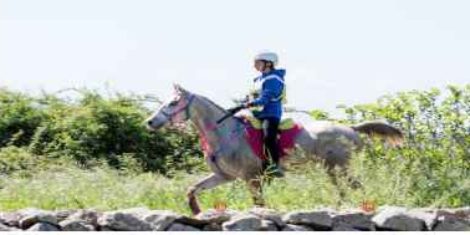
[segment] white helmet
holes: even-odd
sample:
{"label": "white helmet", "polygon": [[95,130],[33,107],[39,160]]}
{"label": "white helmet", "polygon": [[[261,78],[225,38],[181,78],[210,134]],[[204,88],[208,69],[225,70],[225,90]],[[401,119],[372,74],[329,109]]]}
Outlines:
{"label": "white helmet", "polygon": [[272,62],[274,66],[276,66],[278,62],[278,57],[276,53],[272,52],[261,52],[255,56],[254,60],[263,60],[267,61]]}

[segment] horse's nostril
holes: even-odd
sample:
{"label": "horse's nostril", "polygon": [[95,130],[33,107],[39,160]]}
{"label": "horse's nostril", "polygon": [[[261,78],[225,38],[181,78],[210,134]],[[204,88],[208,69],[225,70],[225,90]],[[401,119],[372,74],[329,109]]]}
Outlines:
{"label": "horse's nostril", "polygon": [[153,122],[151,121],[153,120],[150,120],[146,123],[150,126],[151,126]]}

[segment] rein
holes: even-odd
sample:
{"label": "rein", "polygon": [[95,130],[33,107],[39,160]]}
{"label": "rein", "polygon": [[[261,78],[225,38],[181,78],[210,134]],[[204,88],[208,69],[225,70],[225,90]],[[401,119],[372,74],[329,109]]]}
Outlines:
{"label": "rein", "polygon": [[171,113],[168,113],[164,111],[162,111],[162,114],[169,120],[171,124],[175,123],[173,120],[174,117],[178,114],[184,111],[187,118],[188,119],[190,119],[190,115],[189,108],[195,98],[195,95],[191,94],[189,98],[187,99],[186,100],[186,104],[185,106],[178,109]]}
{"label": "rein", "polygon": [[[221,151],[225,149],[226,145],[229,145],[232,139],[236,137],[237,133],[244,129],[243,125],[242,128],[237,128],[231,131],[226,138],[223,138],[221,142],[219,147],[215,149],[215,150],[211,148],[207,142],[205,131],[201,132],[200,136],[202,143],[202,147],[203,151],[213,158]],[[193,102],[195,98],[195,94],[189,94],[189,98],[185,99],[186,103],[184,106],[180,107],[174,111],[170,113],[163,111],[162,110],[162,114],[169,120],[172,125],[176,123],[173,119],[178,114],[184,111],[187,119],[191,119],[191,114],[189,111],[190,106]],[[206,131],[213,131],[219,128],[218,124],[217,122],[212,124],[204,123]]]}

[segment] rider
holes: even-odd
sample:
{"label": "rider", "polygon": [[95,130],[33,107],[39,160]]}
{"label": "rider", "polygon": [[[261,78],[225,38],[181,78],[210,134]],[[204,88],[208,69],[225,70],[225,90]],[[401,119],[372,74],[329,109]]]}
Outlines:
{"label": "rider", "polygon": [[255,118],[259,119],[262,123],[264,135],[264,141],[270,156],[274,163],[272,173],[273,176],[278,177],[284,176],[284,172],[280,166],[279,161],[280,156],[277,138],[278,129],[282,115],[282,105],[286,102],[285,95],[285,87],[284,83],[285,69],[276,69],[278,58],[277,54],[272,52],[262,52],[255,56],[254,61],[254,66],[257,71],[261,72],[261,76],[254,78],[255,88],[252,92],[252,99],[244,103],[243,106],[251,109]]}

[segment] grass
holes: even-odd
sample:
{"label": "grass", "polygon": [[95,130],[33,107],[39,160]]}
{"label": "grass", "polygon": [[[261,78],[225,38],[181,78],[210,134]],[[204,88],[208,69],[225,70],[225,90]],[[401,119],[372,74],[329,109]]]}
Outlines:
{"label": "grass", "polygon": [[[112,210],[133,207],[145,206],[154,209],[161,209],[172,210],[180,213],[189,214],[185,196],[188,187],[204,176],[204,173],[194,174],[187,174],[179,173],[170,179],[157,174],[147,173],[124,172],[104,167],[84,170],[73,167],[67,167],[52,171],[38,171],[32,176],[25,177],[19,172],[0,178],[0,210],[5,211],[21,209],[27,207],[35,207],[44,209],[91,208],[102,210]],[[270,185],[266,187],[265,195],[268,207],[283,211],[299,209],[312,209],[322,207],[327,207],[335,209],[354,208],[360,208],[364,201],[370,201],[378,205],[389,204],[403,206],[422,206],[423,194],[414,191],[413,185],[423,179],[417,178],[415,174],[404,173],[406,166],[398,160],[390,162],[372,165],[361,156],[357,156],[352,162],[352,172],[364,185],[363,189],[355,190],[348,187],[345,180],[340,180],[340,189],[345,191],[347,197],[340,199],[337,187],[333,185],[321,166],[312,163],[303,169],[290,172],[285,179],[277,179]],[[212,208],[216,200],[224,200],[230,209],[244,210],[253,206],[250,196],[243,181],[236,181],[214,189],[203,192],[200,197],[200,202],[204,209]],[[448,194],[456,192],[451,190],[443,193],[427,201],[427,205],[440,206],[448,206]]]}

